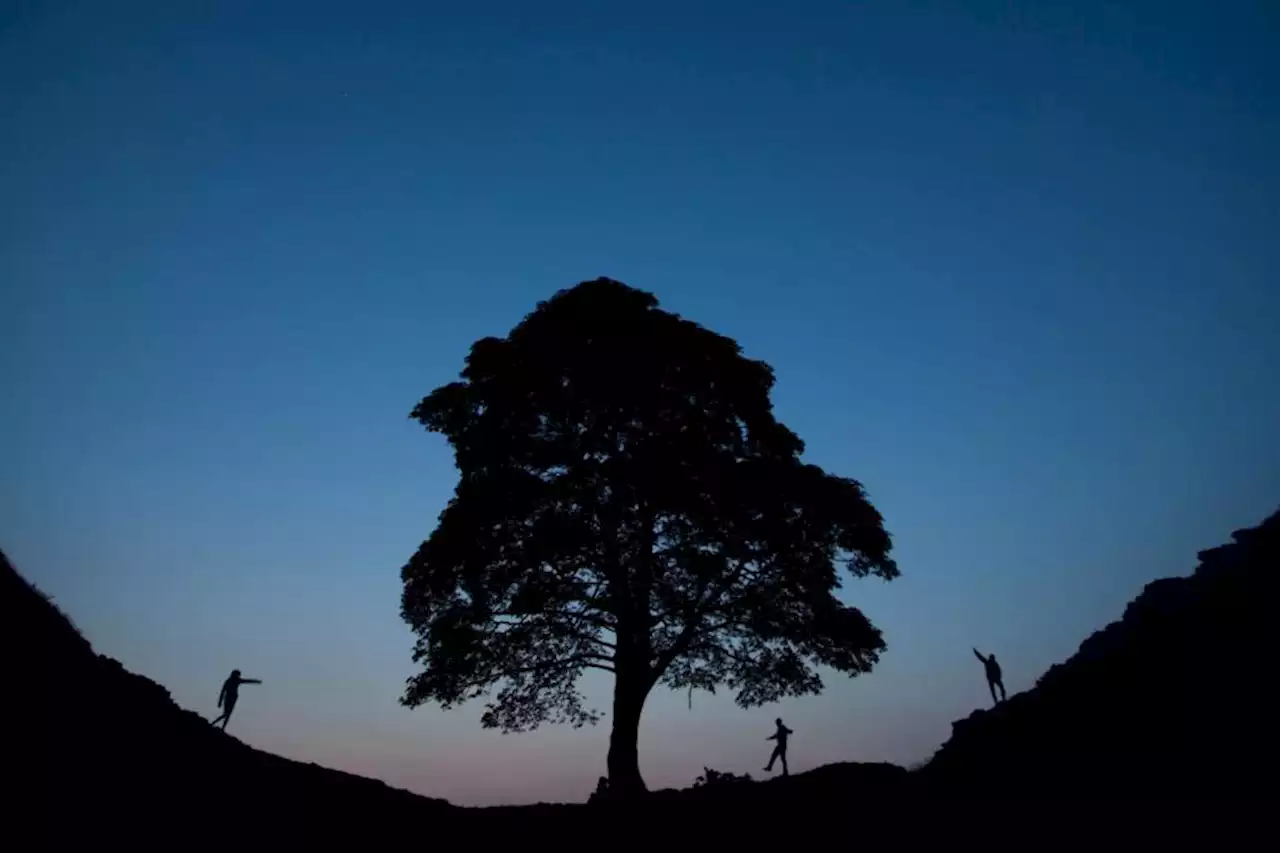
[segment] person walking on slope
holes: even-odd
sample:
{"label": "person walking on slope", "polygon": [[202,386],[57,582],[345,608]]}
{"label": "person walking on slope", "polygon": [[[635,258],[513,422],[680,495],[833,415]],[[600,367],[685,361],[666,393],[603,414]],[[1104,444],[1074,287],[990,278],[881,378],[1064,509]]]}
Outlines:
{"label": "person walking on slope", "polygon": [[787,749],[788,736],[794,732],[786,727],[781,718],[776,718],[776,732],[766,740],[776,740],[776,745],[767,764],[763,769],[766,773],[771,771],[775,760],[781,760],[783,776],[788,776]]}
{"label": "person walking on slope", "polygon": [[[1006,699],[1005,688],[1002,681],[1002,672],[994,654],[984,657],[976,648],[972,651],[984,665],[986,677],[993,701],[993,706]],[[997,687],[1000,695],[997,700]]]}
{"label": "person walking on slope", "polygon": [[223,709],[223,713],[211,723],[216,726],[220,721],[224,731],[238,699],[238,691],[241,684],[262,684],[261,680],[242,677],[239,669],[234,669],[222,686],[218,699],[218,707]]}

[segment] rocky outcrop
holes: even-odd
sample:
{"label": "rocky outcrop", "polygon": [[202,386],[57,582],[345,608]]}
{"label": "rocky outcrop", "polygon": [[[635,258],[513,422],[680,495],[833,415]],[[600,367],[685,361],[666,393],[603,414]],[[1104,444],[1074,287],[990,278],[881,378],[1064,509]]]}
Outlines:
{"label": "rocky outcrop", "polygon": [[920,773],[933,787],[1032,796],[1237,795],[1257,789],[1259,762],[1269,763],[1271,755],[1276,637],[1275,579],[1280,560],[1280,516],[1278,512],[1256,527],[1235,531],[1230,543],[1199,553],[1200,565],[1191,575],[1150,582],[1127,607],[1122,617],[1085,640],[1075,655],[1047,671],[1032,689],[991,710],[981,710],[953,724],[953,735]]}

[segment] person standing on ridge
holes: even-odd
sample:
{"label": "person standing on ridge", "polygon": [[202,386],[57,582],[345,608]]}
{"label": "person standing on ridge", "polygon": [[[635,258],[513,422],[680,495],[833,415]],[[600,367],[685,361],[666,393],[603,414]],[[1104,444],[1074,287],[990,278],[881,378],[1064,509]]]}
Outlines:
{"label": "person standing on ridge", "polygon": [[220,721],[224,731],[238,699],[238,691],[241,684],[262,684],[261,679],[243,678],[239,670],[235,668],[222,686],[218,699],[218,707],[223,709],[223,713],[211,723],[216,726]]}
{"label": "person standing on ridge", "polygon": [[[1002,681],[1002,672],[994,654],[985,657],[976,648],[972,651],[984,665],[986,677],[993,701],[994,706],[1006,699],[1005,688]],[[997,687],[1000,695],[997,699]]]}
{"label": "person standing on ridge", "polygon": [[788,736],[794,732],[785,726],[781,718],[776,718],[776,732],[766,740],[776,740],[776,745],[767,764],[763,769],[766,773],[771,771],[775,760],[781,760],[783,776],[788,776],[787,751]]}

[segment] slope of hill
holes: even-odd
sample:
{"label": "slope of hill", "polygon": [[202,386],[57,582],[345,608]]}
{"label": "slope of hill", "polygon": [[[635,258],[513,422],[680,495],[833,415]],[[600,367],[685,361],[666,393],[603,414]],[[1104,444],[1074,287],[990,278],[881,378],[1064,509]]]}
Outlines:
{"label": "slope of hill", "polygon": [[1271,676],[1274,671],[1277,631],[1273,619],[1277,571],[1280,567],[1280,512],[1257,526],[1232,533],[1232,542],[1199,553],[1200,565],[1191,576],[1160,579],[1148,584],[1119,619],[1085,640],[1076,655],[1045,672],[1034,688],[991,710],[981,710],[953,724],[953,734],[921,773],[933,786],[1037,796],[1060,795],[1136,796],[1236,796],[1258,790],[1260,768],[1270,766],[1273,711]]}
{"label": "slope of hill", "polygon": [[17,786],[33,808],[15,810],[15,816],[35,822],[44,841],[57,848],[86,836],[98,838],[164,836],[182,845],[192,839],[191,833],[248,833],[271,825],[291,827],[307,838],[337,831],[358,831],[367,835],[423,821],[437,821],[465,811],[445,802],[420,797],[373,780],[260,752],[213,728],[206,719],[176,706],[163,686],[128,671],[116,660],[98,655],[53,603],[21,577],[0,553],[0,622],[3,626],[10,747],[6,751],[5,769],[25,783]]}
{"label": "slope of hill", "polygon": [[97,652],[56,606],[16,572],[0,551],[0,613],[9,683],[24,686],[8,731],[13,743],[4,770],[27,801],[14,811],[49,847],[62,848],[77,842],[123,839],[146,846],[190,843],[194,835],[274,835],[295,843],[333,844],[341,837],[361,842],[464,836],[525,841],[562,836],[566,832],[607,835],[621,823],[636,823],[628,838],[667,838],[672,824],[696,823],[715,830],[721,839],[735,828],[756,833],[756,828],[737,825],[747,811],[766,813],[790,802],[790,815],[827,813],[852,793],[871,800],[895,795],[908,774],[894,765],[836,764],[786,779],[654,792],[640,807],[645,820],[636,822],[633,805],[544,805],[520,807],[464,808],[389,787],[381,782],[272,755],[250,747],[212,727],[207,720],[176,705],[163,687]]}
{"label": "slope of hill", "polygon": [[1155,796],[1210,798],[1258,792],[1275,753],[1268,740],[1271,710],[1269,677],[1276,632],[1268,617],[1280,549],[1279,512],[1255,528],[1237,531],[1229,544],[1200,553],[1201,565],[1192,576],[1154,581],[1129,605],[1121,619],[1088,638],[1074,657],[1050,669],[1033,689],[955,723],[952,737],[925,768],[912,774],[894,765],[836,764],[766,783],[730,781],[694,789],[655,792],[640,802],[470,809],[396,790],[376,781],[282,758],[250,748],[173,703],[166,689],[95,652],[62,613],[0,557],[0,623],[6,654],[6,771],[12,832],[38,832],[44,845],[60,848],[77,841],[125,840],[145,846],[187,844],[197,836],[277,836],[294,844],[476,838],[530,843],[540,840],[656,840],[677,847],[694,846],[694,834],[762,843],[763,833],[857,830],[865,842],[869,832],[954,832],[940,814],[959,801],[1018,795],[1051,803],[1064,797],[1125,800]]}

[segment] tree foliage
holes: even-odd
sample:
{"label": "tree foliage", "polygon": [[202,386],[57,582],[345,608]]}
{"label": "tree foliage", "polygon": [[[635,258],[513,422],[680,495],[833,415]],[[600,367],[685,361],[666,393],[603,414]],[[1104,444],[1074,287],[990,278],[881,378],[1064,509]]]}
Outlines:
{"label": "tree foliage", "polygon": [[744,357],[736,342],[659,308],[654,296],[606,278],[562,290],[541,304],[504,338],[487,337],[473,344],[460,380],[435,389],[410,415],[452,444],[461,476],[436,529],[403,569],[403,616],[417,634],[414,658],[422,668],[408,683],[402,703],[451,705],[488,695],[482,725],[518,732],[548,722],[595,723],[600,713],[585,706],[575,682],[587,667],[615,673],[614,731],[609,768],[618,773],[615,750],[634,750],[634,732],[645,697],[656,683],[675,689],[731,689],[743,707],[822,690],[817,664],[852,675],[868,671],[885,647],[880,633],[860,611],[836,599],[842,568],[854,576],[896,577],[888,534],[860,484],[801,461],[803,442],[773,416],[770,393],[775,378],[768,364]]}

